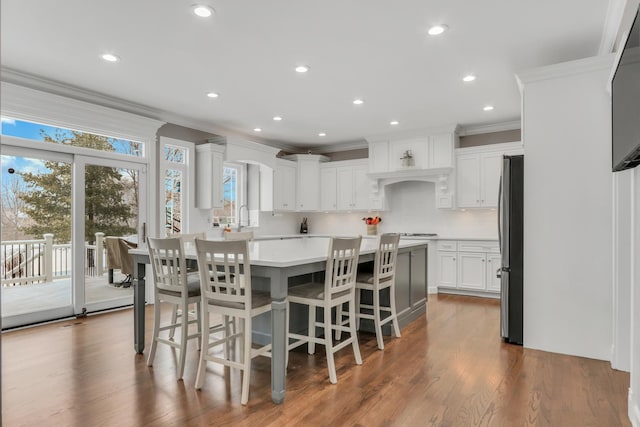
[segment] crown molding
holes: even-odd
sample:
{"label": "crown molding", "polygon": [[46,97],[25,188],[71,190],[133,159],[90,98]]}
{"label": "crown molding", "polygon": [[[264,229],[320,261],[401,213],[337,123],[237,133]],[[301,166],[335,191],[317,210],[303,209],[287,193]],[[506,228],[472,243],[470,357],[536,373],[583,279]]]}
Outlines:
{"label": "crown molding", "polygon": [[460,128],[458,124],[450,124],[441,126],[406,130],[369,136],[365,137],[367,142],[374,142],[392,140],[398,139],[415,138],[438,134],[449,133],[457,134]]}
{"label": "crown molding", "polygon": [[465,126],[461,126],[459,134],[460,136],[464,136],[497,132],[521,129],[521,120],[520,119],[498,123],[490,124],[473,125]]}
{"label": "crown molding", "polygon": [[521,91],[522,92],[524,85],[541,81],[583,74],[595,71],[610,70],[614,61],[614,55],[612,54],[597,56],[566,62],[555,64],[521,72],[516,75],[516,78]]}
{"label": "crown molding", "polygon": [[350,142],[331,144],[317,146],[305,147],[299,147],[297,151],[302,151],[322,154],[327,153],[331,153],[347,151],[361,149],[368,149],[368,144],[366,140],[356,140]]}

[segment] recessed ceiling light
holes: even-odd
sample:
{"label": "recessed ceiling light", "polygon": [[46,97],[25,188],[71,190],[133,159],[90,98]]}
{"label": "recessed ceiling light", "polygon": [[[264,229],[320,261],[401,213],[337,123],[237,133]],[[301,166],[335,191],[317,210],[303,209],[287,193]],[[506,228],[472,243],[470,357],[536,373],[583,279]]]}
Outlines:
{"label": "recessed ceiling light", "polygon": [[117,62],[121,59],[118,56],[110,53],[106,53],[102,55],[101,54],[102,59],[109,62]]}
{"label": "recessed ceiling light", "polygon": [[399,124],[400,123],[396,120],[394,120],[390,122],[390,125],[394,126]]}
{"label": "recessed ceiling light", "polygon": [[483,110],[486,111],[490,111],[494,109],[495,108],[491,105],[485,105],[487,106],[483,107]]}
{"label": "recessed ceiling light", "polygon": [[305,73],[309,71],[309,67],[305,65],[300,65],[295,68],[295,71],[299,73]]}
{"label": "recessed ceiling light", "polygon": [[353,102],[354,105],[361,105],[363,104],[363,100],[361,99],[355,99]]}
{"label": "recessed ceiling light", "polygon": [[204,5],[193,5],[192,8],[194,14],[200,17],[206,18],[211,16],[213,14],[213,10],[211,7]]}
{"label": "recessed ceiling light", "polygon": [[443,24],[439,24],[432,27],[428,30],[428,34],[433,36],[442,34],[444,32],[448,29],[448,26]]}
{"label": "recessed ceiling light", "polygon": [[473,75],[465,75],[462,80],[465,82],[471,82],[475,80],[477,78]]}
{"label": "recessed ceiling light", "polygon": [[282,121],[282,117],[280,116],[274,116],[273,119],[275,121]]}
{"label": "recessed ceiling light", "polygon": [[253,129],[255,132],[261,132],[262,130],[261,128],[257,127]]}
{"label": "recessed ceiling light", "polygon": [[207,97],[212,98],[218,98],[219,96],[219,94],[215,92],[208,92],[207,95]]}
{"label": "recessed ceiling light", "polygon": [[322,137],[326,136],[326,133],[322,132],[321,132],[317,134],[319,135],[318,136]]}

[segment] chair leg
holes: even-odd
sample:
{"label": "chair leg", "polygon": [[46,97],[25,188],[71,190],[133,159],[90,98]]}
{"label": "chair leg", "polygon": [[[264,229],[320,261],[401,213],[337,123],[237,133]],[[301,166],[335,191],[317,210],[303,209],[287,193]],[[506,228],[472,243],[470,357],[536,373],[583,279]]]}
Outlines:
{"label": "chair leg", "polygon": [[180,351],[178,365],[177,376],[177,380],[181,380],[183,376],[186,358],[188,335],[189,323],[188,314],[188,305],[184,305],[182,308],[181,322],[180,341]]}
{"label": "chair leg", "polygon": [[242,319],[243,335],[242,346],[243,368],[242,379],[241,402],[242,405],[246,405],[248,401],[249,389],[250,382],[251,362],[252,323],[251,318],[247,319]]}
{"label": "chair leg", "polygon": [[[178,307],[177,305],[173,305],[172,310],[171,322],[172,326],[177,324],[178,312]],[[170,329],[169,335],[169,339],[173,339],[175,334],[175,326]]]}
{"label": "chair leg", "polygon": [[[225,340],[223,343],[223,349],[225,357],[228,361],[230,358],[230,351],[229,338],[228,338],[231,334],[231,330],[230,325],[232,320],[230,320],[229,316],[225,315],[223,320],[224,324],[224,336]],[[236,321],[237,320],[233,319],[233,333],[236,334]]]}
{"label": "chair leg", "polygon": [[[309,305],[308,326],[308,336],[316,338],[316,306]],[[315,343],[308,340],[308,354],[315,354]]]}
{"label": "chair leg", "polygon": [[331,310],[331,306],[326,306],[324,309],[324,317],[323,321],[324,325],[325,347],[326,350],[327,364],[329,372],[329,379],[332,384],[337,384],[337,377],[335,365],[333,346],[332,339],[333,335],[332,333]]}
{"label": "chair leg", "polygon": [[374,289],[373,294],[373,305],[374,325],[377,341],[378,347],[380,350],[384,350],[384,345],[382,332],[381,328],[380,303],[380,292],[378,289]]}
{"label": "chair leg", "polygon": [[147,362],[147,366],[152,366],[154,360],[157,347],[157,339],[159,335],[160,321],[160,314],[161,316],[160,307],[160,301],[156,298],[154,305],[154,325],[151,346]]}
{"label": "chair leg", "polygon": [[200,344],[200,338],[202,334],[202,327],[201,316],[202,318],[201,305],[198,303],[196,303],[196,315],[197,325],[198,337],[196,340],[196,349],[199,350],[201,349]]}
{"label": "chair leg", "polygon": [[206,332],[202,333],[201,338],[201,348],[195,388],[199,390],[202,388],[203,383],[206,370],[206,360],[205,358],[208,354],[209,336],[209,314],[208,310],[204,306],[204,302],[200,303],[202,313],[201,317],[202,325],[201,330]]}
{"label": "chair leg", "polygon": [[353,339],[352,344],[353,349],[356,362],[356,364],[361,365],[362,361],[361,354],[359,348],[358,339],[355,322],[355,311],[354,302],[352,299],[349,303],[349,324],[350,334]]}
{"label": "chair leg", "polygon": [[390,305],[391,315],[393,318],[392,322],[395,336],[397,337],[401,337],[398,319],[396,310],[395,291],[393,286],[389,288],[390,296]]}
{"label": "chair leg", "polygon": [[361,300],[361,289],[355,289],[355,301],[356,329],[360,331],[361,323],[361,316],[360,318],[361,310],[360,306]]}
{"label": "chair leg", "polygon": [[[343,319],[343,304],[339,304],[336,308],[336,325],[342,325]],[[335,334],[335,339],[340,341],[341,337],[341,332],[343,332],[339,329],[336,329]]]}

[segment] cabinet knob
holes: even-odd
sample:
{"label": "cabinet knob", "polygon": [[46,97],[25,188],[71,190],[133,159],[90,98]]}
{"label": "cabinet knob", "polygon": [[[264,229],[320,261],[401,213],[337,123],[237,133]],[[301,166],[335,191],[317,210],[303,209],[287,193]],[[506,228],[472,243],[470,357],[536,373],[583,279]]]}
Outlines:
{"label": "cabinet knob", "polygon": [[456,258],[453,258],[453,261],[456,261]]}

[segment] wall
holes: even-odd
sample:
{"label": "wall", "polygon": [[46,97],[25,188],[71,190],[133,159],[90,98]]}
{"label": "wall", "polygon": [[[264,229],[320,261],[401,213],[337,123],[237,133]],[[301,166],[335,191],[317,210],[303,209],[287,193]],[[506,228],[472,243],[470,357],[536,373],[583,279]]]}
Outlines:
{"label": "wall", "polygon": [[546,67],[518,75],[523,86],[523,140],[525,149],[524,204],[524,347],[605,360],[609,360],[612,342],[612,188],[609,96],[605,90],[613,57],[607,56]]}
{"label": "wall", "polygon": [[640,427],[640,167],[634,168],[634,178],[632,191],[634,195],[632,202],[633,209],[632,214],[633,221],[631,225],[630,233],[633,237],[631,251],[632,256],[631,271],[632,280],[631,295],[631,328],[630,332],[631,336],[630,378],[629,401],[629,417],[635,427]]}

